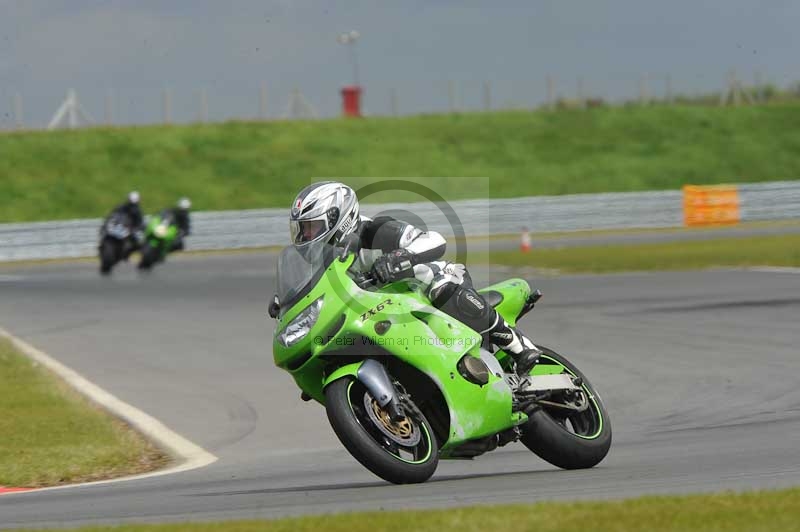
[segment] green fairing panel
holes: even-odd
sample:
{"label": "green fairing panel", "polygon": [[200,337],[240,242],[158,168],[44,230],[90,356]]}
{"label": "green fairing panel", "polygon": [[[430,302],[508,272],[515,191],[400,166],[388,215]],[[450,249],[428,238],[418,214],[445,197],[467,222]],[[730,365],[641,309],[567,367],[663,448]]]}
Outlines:
{"label": "green fairing panel", "polygon": [[[146,227],[146,233],[149,235],[155,232],[156,227],[161,224],[162,218],[159,216],[153,216],[149,221]],[[177,226],[173,223],[168,226],[166,234],[161,238],[166,241],[171,242],[177,236],[178,230]]]}
{"label": "green fairing panel", "polygon": [[416,319],[412,322],[399,324],[399,336],[410,339],[413,344],[405,348],[392,350],[396,357],[428,375],[441,391],[450,409],[450,432],[448,441],[443,445],[444,450],[466,441],[493,434],[512,426],[512,399],[510,390],[502,378],[490,374],[489,384],[478,386],[464,379],[457,371],[456,364],[468,352],[477,354],[481,340],[478,334],[444,313],[435,311],[427,315],[425,322]]}
{"label": "green fairing panel", "polygon": [[363,362],[355,362],[357,363],[348,364],[337,369],[330,375],[324,379],[323,387],[327,387],[331,383],[346,376],[350,376],[357,377],[357,373]]}
{"label": "green fairing panel", "polygon": [[509,279],[478,290],[479,293],[491,291],[495,291],[503,294],[503,301],[495,307],[499,314],[512,326],[516,326],[516,320],[525,303],[531,292],[530,287],[526,281],[522,279]]}
{"label": "green fairing panel", "polygon": [[[275,364],[291,373],[299,387],[317,401],[324,404],[324,386],[347,375],[355,375],[359,364],[350,364],[336,370],[323,381],[324,367],[330,362],[316,357],[323,353],[350,354],[381,348],[426,374],[441,391],[450,409],[450,437],[442,448],[447,449],[469,440],[493,434],[513,426],[511,392],[503,379],[492,375],[489,383],[481,387],[469,382],[459,375],[455,365],[466,352],[477,354],[481,339],[479,335],[456,320],[432,307],[427,299],[414,293],[368,292],[360,289],[345,276],[352,259],[343,263],[335,260],[313,290],[283,316],[277,326],[273,349]],[[327,294],[318,320],[309,334],[295,345],[285,348],[277,342],[277,333],[304,309],[323,294]],[[509,298],[521,298],[522,287],[500,283]],[[391,327],[381,336],[374,331],[375,323],[385,320],[392,322]],[[327,337],[326,332],[341,319],[343,313],[345,317],[343,327]],[[288,367],[304,362],[293,369]],[[324,341],[314,340],[321,336]]]}

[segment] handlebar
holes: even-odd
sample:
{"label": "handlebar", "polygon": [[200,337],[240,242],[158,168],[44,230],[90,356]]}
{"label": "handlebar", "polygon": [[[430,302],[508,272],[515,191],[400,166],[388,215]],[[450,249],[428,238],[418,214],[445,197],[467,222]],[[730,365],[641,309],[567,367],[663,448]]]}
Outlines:
{"label": "handlebar", "polygon": [[364,273],[359,273],[354,276],[353,279],[356,284],[360,289],[365,290],[373,287],[377,285],[377,279],[369,272],[362,272]]}

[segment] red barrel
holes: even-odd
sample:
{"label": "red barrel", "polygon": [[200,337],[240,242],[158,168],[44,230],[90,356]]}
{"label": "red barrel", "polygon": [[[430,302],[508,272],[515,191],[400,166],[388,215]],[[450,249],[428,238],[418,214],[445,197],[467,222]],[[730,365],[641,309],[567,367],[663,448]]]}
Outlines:
{"label": "red barrel", "polygon": [[344,116],[353,117],[361,117],[360,108],[360,98],[362,90],[360,86],[352,86],[346,86],[341,89],[342,99],[342,108]]}

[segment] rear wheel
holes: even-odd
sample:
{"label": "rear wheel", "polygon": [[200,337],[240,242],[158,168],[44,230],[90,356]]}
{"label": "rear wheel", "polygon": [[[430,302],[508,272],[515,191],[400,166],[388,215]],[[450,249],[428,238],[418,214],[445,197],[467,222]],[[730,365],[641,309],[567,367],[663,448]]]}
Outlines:
{"label": "rear wheel", "polygon": [[393,422],[387,413],[360,382],[352,377],[346,377],[333,382],[325,390],[327,415],[334,432],[353,457],[373,473],[387,481],[397,484],[420,483],[426,481],[435,472],[438,462],[438,448],[435,435],[424,415],[406,412],[406,417],[398,422]]}
{"label": "rear wheel", "polygon": [[608,414],[600,397],[593,386],[577,367],[561,355],[547,348],[539,346],[543,353],[540,357],[539,371],[546,370],[547,373],[567,373],[582,380],[582,391],[570,401],[564,401],[564,398],[555,398],[550,402],[587,406],[582,411],[570,410],[566,408],[544,404],[537,405],[536,410],[529,412],[529,419],[522,427],[522,443],[537,455],[554,465],[566,469],[578,469],[594,467],[607,455],[612,439],[611,427]]}

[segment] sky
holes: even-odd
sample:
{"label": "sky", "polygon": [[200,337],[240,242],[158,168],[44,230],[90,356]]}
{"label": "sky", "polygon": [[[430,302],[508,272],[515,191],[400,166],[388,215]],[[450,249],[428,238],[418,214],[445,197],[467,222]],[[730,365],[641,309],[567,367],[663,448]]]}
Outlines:
{"label": "sky", "polygon": [[253,119],[259,115],[261,86],[266,87],[267,116],[278,119],[287,112],[291,91],[296,87],[320,117],[337,116],[341,110],[340,88],[353,82],[350,48],[337,42],[337,35],[354,29],[361,34],[354,47],[367,115],[391,114],[393,107],[401,114],[446,111],[452,103],[461,109],[480,109],[484,102],[484,83],[489,83],[492,107],[533,107],[546,101],[549,75],[559,96],[574,97],[580,80],[584,95],[616,101],[638,97],[642,77],[646,75],[648,92],[655,96],[665,93],[667,75],[674,93],[694,94],[721,89],[731,69],[747,84],[759,79],[784,87],[800,79],[800,34],[795,27],[800,17],[800,2],[785,0],[677,0],[654,2],[643,0],[501,0],[481,2],[469,0],[336,1],[197,0],[0,0],[0,129],[14,127],[16,102],[20,102],[25,127],[45,127],[70,88],[75,89],[83,107],[98,123],[110,118],[116,123],[151,123],[163,120],[164,92],[168,91],[173,122],[189,122],[200,119],[204,92],[210,120]]}

